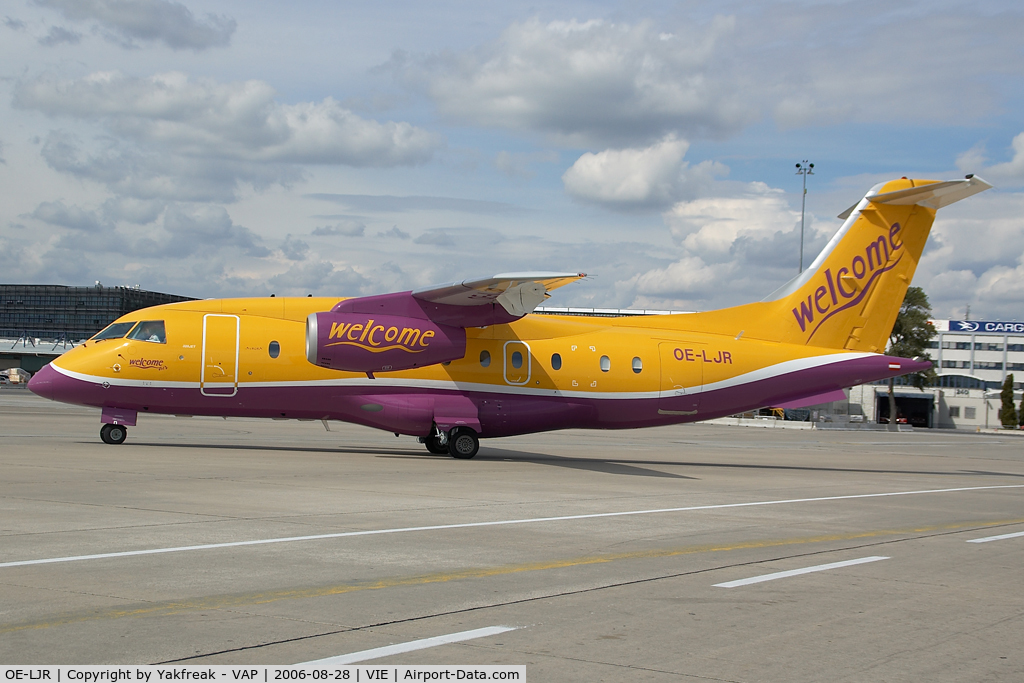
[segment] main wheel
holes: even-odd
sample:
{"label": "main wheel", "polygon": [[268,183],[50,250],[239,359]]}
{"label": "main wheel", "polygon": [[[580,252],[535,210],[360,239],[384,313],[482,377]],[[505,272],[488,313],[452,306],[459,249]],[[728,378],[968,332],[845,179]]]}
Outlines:
{"label": "main wheel", "polygon": [[449,438],[448,443],[448,451],[451,456],[458,459],[471,459],[477,454],[479,447],[479,440],[475,432],[471,429],[463,427],[455,429]]}
{"label": "main wheel", "polygon": [[436,436],[425,437],[424,444],[429,452],[433,454],[442,455],[449,454],[448,444],[442,445]]}
{"label": "main wheel", "polygon": [[126,440],[127,434],[127,428],[121,425],[109,424],[104,424],[100,431],[101,440],[105,443],[113,445],[121,444]]}

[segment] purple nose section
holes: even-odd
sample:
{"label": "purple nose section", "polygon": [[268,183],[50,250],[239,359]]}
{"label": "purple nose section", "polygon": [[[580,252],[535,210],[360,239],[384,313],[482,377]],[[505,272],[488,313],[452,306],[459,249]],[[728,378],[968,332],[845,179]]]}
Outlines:
{"label": "purple nose section", "polygon": [[27,388],[37,395],[47,399],[54,400],[55,383],[61,378],[60,374],[48,364],[32,376],[27,385]]}

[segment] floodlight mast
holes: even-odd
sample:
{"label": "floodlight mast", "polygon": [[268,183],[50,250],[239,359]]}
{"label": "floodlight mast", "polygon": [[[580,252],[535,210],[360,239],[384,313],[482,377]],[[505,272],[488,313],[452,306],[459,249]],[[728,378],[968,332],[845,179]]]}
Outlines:
{"label": "floodlight mast", "polygon": [[801,211],[801,224],[800,241],[799,264],[799,273],[803,272],[804,241],[805,209],[806,199],[806,175],[813,175],[814,164],[804,160],[796,165],[796,174],[803,176],[802,204]]}

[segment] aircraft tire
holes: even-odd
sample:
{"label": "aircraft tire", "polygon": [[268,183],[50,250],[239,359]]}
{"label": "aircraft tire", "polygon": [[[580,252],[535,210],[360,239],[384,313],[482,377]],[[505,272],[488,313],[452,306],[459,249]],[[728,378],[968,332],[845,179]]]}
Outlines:
{"label": "aircraft tire", "polygon": [[100,432],[101,440],[105,443],[113,445],[118,445],[125,442],[127,435],[127,428],[121,425],[104,424]]}
{"label": "aircraft tire", "polygon": [[479,447],[479,440],[475,432],[471,429],[463,427],[453,430],[448,442],[448,451],[451,456],[457,459],[471,459],[477,454]]}
{"label": "aircraft tire", "polygon": [[438,455],[444,455],[449,454],[449,449],[447,444],[441,445],[437,437],[431,436],[425,439],[424,444],[430,453]]}

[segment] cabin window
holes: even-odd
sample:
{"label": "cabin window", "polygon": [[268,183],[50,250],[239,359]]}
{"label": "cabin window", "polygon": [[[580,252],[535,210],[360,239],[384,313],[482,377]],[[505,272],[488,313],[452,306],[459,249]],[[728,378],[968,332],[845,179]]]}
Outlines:
{"label": "cabin window", "polygon": [[161,320],[155,321],[142,321],[132,331],[128,336],[129,339],[138,340],[156,343],[166,344],[165,323]]}
{"label": "cabin window", "polygon": [[135,326],[136,321],[131,322],[113,323],[102,330],[91,338],[93,341],[97,341],[107,339],[112,339],[124,337],[131,328]]}
{"label": "cabin window", "polygon": [[610,371],[610,358],[607,356],[602,356],[600,359],[600,367],[601,371],[606,372]]}
{"label": "cabin window", "polygon": [[511,357],[512,366],[517,369],[521,368],[523,364],[523,358],[522,353],[518,351],[514,351]]}
{"label": "cabin window", "polygon": [[488,350],[482,350],[479,357],[481,366],[484,367],[488,367],[491,361],[491,357]]}
{"label": "cabin window", "polygon": [[634,357],[632,360],[632,369],[634,373],[639,374],[642,372],[643,366],[642,360],[638,357]]}
{"label": "cabin window", "polygon": [[280,354],[280,345],[278,341],[270,341],[268,348],[268,352],[271,358],[278,358]]}
{"label": "cabin window", "polygon": [[562,360],[560,354],[554,353],[551,358],[551,366],[553,370],[560,370],[562,365]]}

